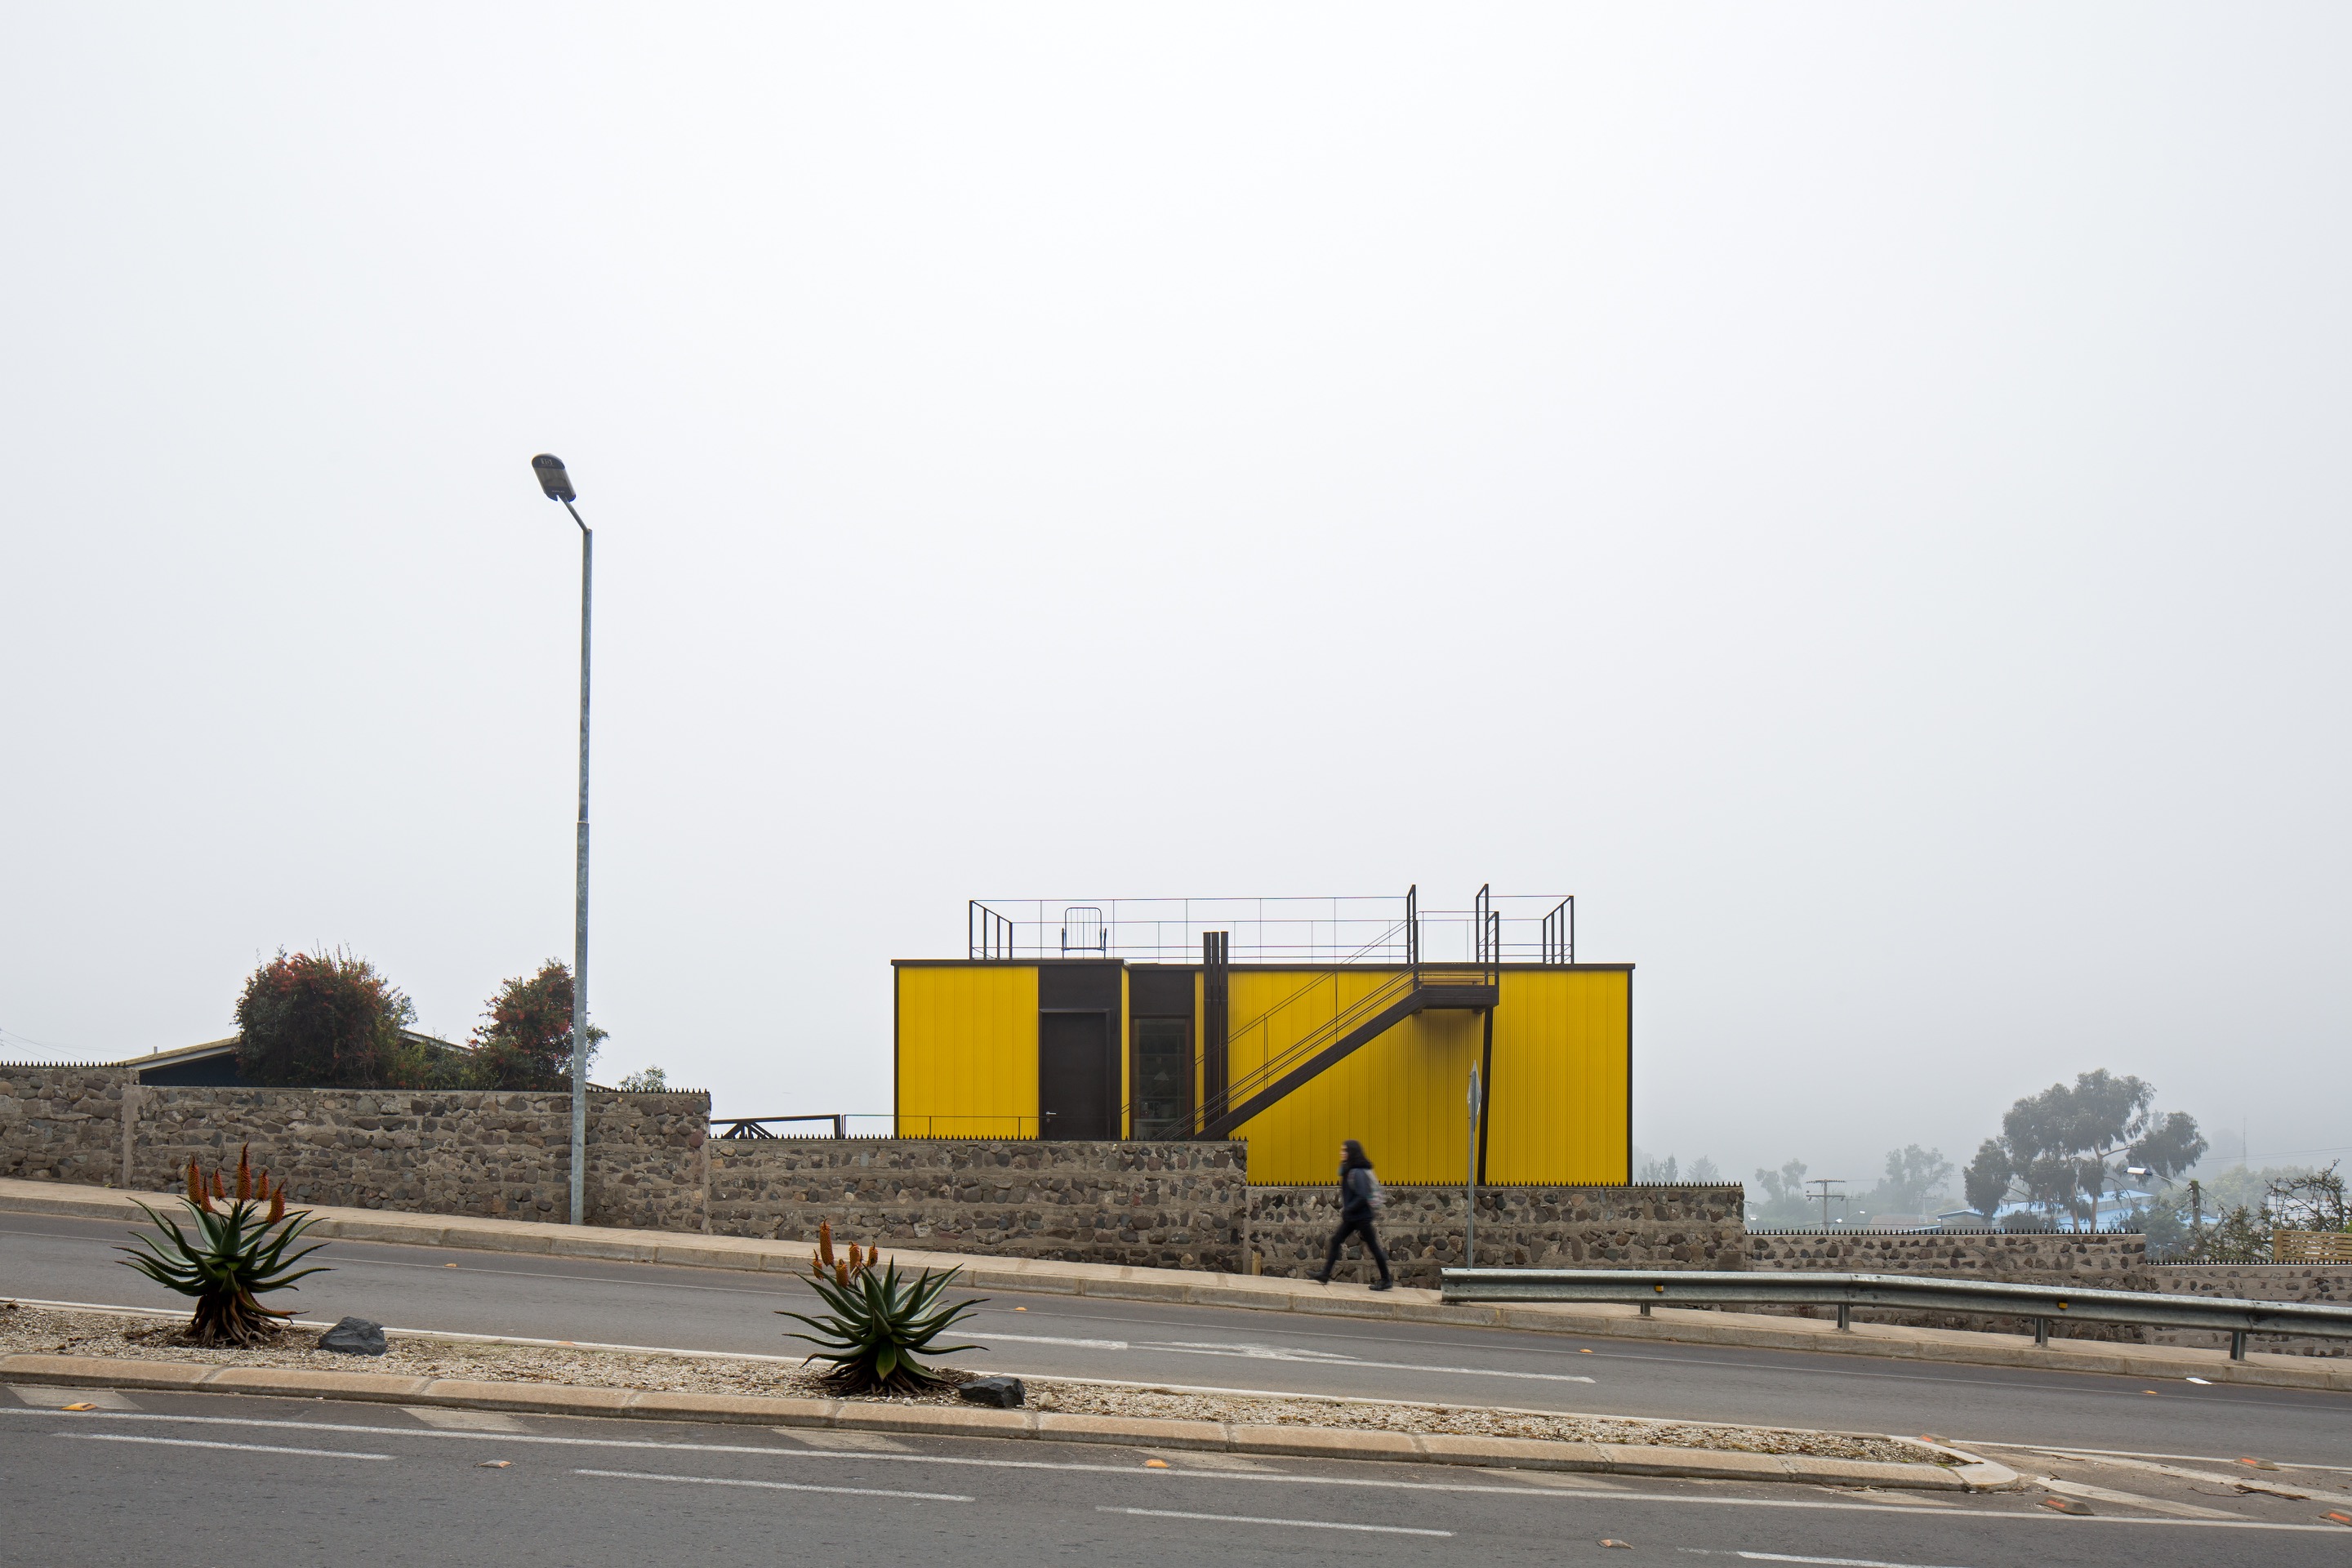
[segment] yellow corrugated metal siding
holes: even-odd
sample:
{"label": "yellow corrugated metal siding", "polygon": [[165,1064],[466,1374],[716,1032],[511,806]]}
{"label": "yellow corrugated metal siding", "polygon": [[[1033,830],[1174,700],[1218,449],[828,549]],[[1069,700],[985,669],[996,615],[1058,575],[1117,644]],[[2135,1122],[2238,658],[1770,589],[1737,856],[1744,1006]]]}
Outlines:
{"label": "yellow corrugated metal siding", "polygon": [[1038,972],[1034,965],[904,965],[897,968],[897,1118],[899,1135],[983,1138],[1034,1136],[1038,1109]]}
{"label": "yellow corrugated metal siding", "polygon": [[1487,1182],[1496,1184],[1614,1184],[1630,1180],[1630,972],[1621,970],[1504,971],[1495,1016],[1495,1062],[1489,1097]]}
{"label": "yellow corrugated metal siding", "polygon": [[1477,1059],[1482,1036],[1476,1014],[1444,1011],[1411,1016],[1255,1117],[1236,1133],[1248,1141],[1249,1180],[1255,1185],[1307,1185],[1334,1181],[1342,1140],[1354,1137],[1362,1143],[1387,1184],[1461,1183],[1466,1174],[1467,1129],[1466,1083],[1469,1068]]}
{"label": "yellow corrugated metal siding", "polygon": [[[1629,1180],[1630,971],[1505,970],[1496,1015],[1486,1181],[1497,1184],[1609,1184]],[[1250,1121],[1237,1134],[1249,1142],[1249,1180],[1261,1186],[1329,1183],[1343,1138],[1361,1140],[1390,1184],[1453,1184],[1465,1179],[1470,1146],[1464,1090],[1483,1040],[1475,1012],[1442,1011],[1412,1016]],[[898,969],[898,1107],[901,1134],[965,1137],[1034,1136],[1037,1118],[1038,972],[1034,965],[907,965]],[[1229,974],[1230,1073],[1237,1081],[1349,1006],[1395,983],[1397,971],[1370,967],[1338,971],[1236,969]],[[1123,1019],[1117,1022],[1121,1104],[1132,1105],[1131,1055]]]}

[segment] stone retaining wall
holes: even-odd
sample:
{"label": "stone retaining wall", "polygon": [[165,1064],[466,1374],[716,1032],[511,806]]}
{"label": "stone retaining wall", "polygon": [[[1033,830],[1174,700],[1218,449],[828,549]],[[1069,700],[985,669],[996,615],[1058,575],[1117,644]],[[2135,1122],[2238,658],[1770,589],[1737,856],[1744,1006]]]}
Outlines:
{"label": "stone retaining wall", "polygon": [[101,1067],[0,1067],[0,1176],[20,1179],[65,1181],[100,1185],[116,1185],[122,1161],[122,1097],[130,1075],[120,1068]]}
{"label": "stone retaining wall", "polygon": [[1233,1272],[1242,1268],[1240,1225],[1246,1181],[1245,1144],[1217,1142],[964,1142],[757,1139],[710,1142],[710,1228],[714,1234],[813,1240],[824,1221],[840,1239],[934,1250]]}
{"label": "stone retaining wall", "polygon": [[[2347,1304],[2352,1304],[2352,1266],[2338,1264],[2265,1264],[2158,1265],[2152,1269],[2155,1289],[2167,1294]],[[2249,1343],[2254,1352],[2327,1357],[2352,1355],[2352,1341],[2328,1338],[2257,1335]],[[2227,1349],[2229,1334],[2217,1331],[2150,1329],[2147,1342]]]}
{"label": "stone retaining wall", "polygon": [[[241,1145],[289,1184],[294,1200],[322,1205],[562,1222],[570,1208],[570,1095],[538,1091],[441,1091],[149,1087],[135,1089],[131,1187],[169,1191],[191,1157],[207,1165],[234,1161]],[[588,1223],[693,1231],[703,1229],[701,1147],[708,1119],[708,1095],[697,1093],[635,1094],[591,1093],[586,1198]]]}
{"label": "stone retaining wall", "polygon": [[[1739,1268],[1744,1191],[1738,1185],[1643,1184],[1609,1187],[1486,1187],[1479,1189],[1476,1235],[1479,1264],[1489,1267]],[[1400,1283],[1434,1288],[1441,1268],[1463,1264],[1465,1231],[1462,1187],[1386,1187],[1386,1204],[1376,1224]],[[1248,1234],[1262,1273],[1302,1278],[1318,1272],[1339,1220],[1339,1194],[1336,1187],[1252,1188]],[[1352,1239],[1334,1278],[1370,1280],[1377,1272]]]}
{"label": "stone retaining wall", "polygon": [[[1749,1234],[1745,1238],[1747,1267],[1757,1269],[1901,1274],[2085,1288],[2145,1290],[2154,1289],[2142,1235],[2120,1233],[1885,1233],[1854,1232]],[[1867,1320],[1911,1326],[2000,1332],[2032,1332],[2032,1319],[1967,1313],[1872,1311]],[[2053,1334],[2115,1342],[2143,1342],[2146,1331],[2129,1324],[2053,1323]],[[1755,1309],[1815,1318],[1834,1317],[1833,1308]]]}
{"label": "stone retaining wall", "polygon": [[[567,1093],[141,1087],[132,1069],[0,1067],[0,1175],[166,1192],[177,1189],[188,1160],[233,1163],[241,1146],[288,1184],[296,1202],[524,1219],[563,1220],[569,1209],[570,1097]],[[704,1093],[630,1094],[604,1091],[591,1094],[586,1199],[589,1223],[696,1231],[705,1228],[703,1146],[709,1102]]]}

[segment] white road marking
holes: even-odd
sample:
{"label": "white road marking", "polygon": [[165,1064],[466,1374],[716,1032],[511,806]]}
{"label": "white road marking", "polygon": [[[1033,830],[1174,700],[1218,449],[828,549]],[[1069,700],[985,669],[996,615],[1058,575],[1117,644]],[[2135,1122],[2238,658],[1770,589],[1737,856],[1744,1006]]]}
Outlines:
{"label": "white road marking", "polygon": [[882,1434],[797,1429],[778,1427],[771,1429],[815,1448],[868,1453],[905,1453],[912,1451],[907,1444]]}
{"label": "white road marking", "polygon": [[975,1328],[971,1331],[985,1333],[990,1339],[1013,1342],[1080,1348],[1124,1351],[1134,1348],[1129,1342],[1121,1341],[1014,1334],[990,1331]]}
{"label": "white road marking", "polygon": [[1622,1490],[1622,1484],[1580,1472],[1536,1471],[1513,1469],[1501,1472],[1518,1481],[1540,1487],[1570,1491],[1613,1492]]}
{"label": "white road marking", "polygon": [[72,1439],[278,1454],[366,1460],[389,1460],[393,1456],[383,1454],[162,1437],[114,1433],[68,1432],[51,1435]]}
{"label": "white road marking", "polygon": [[1182,1354],[1278,1361],[1355,1370],[1396,1370],[1591,1384],[1597,1381],[1591,1376],[1495,1369],[1366,1361],[1332,1352],[1261,1345],[1167,1342],[1142,1344],[1136,1348]]}
{"label": "white road marking", "polygon": [[42,1385],[11,1385],[9,1390],[27,1405],[53,1410],[61,1409],[69,1404],[87,1403],[110,1411],[132,1411],[140,1407],[121,1394],[111,1391]]}
{"label": "white road marking", "polygon": [[2137,1508],[2184,1518],[2212,1519],[2245,1519],[2246,1515],[2116,1490],[2047,1476],[2032,1478],[2050,1491],[2089,1500]]}
{"label": "white road marking", "polygon": [[1199,1521],[1308,1528],[1373,1533],[1388,1533],[1428,1537],[1453,1538],[1454,1531],[1433,1529],[1376,1525],[1344,1521],[1326,1521],[1252,1516],[1232,1516],[1208,1513],[1100,1506],[1096,1511],[1126,1515]]}
{"label": "white road marking", "polygon": [[1875,1560],[1805,1556],[1744,1551],[1725,1551],[1704,1549],[1680,1548],[1685,1553],[1735,1556],[1743,1560],[1822,1565],[1825,1568],[1930,1568],[1930,1565],[1908,1564]]}
{"label": "white road marking", "polygon": [[800,1484],[747,1479],[702,1477],[669,1474],[582,1468],[573,1470],[572,1474],[603,1479],[619,1479],[806,1492],[950,1502],[972,1502],[974,1498],[963,1495],[862,1488]]}
{"label": "white road marking", "polygon": [[986,1339],[1006,1342],[1117,1351],[1138,1351],[1289,1362],[1355,1369],[1393,1370],[1585,1384],[1596,1383],[1592,1376],[1453,1366],[1367,1361],[1335,1352],[1243,1342],[1136,1342],[1015,1334],[977,1330]]}
{"label": "white road marking", "polygon": [[[903,1455],[836,1453],[807,1448],[665,1442],[637,1439],[491,1434],[355,1426],[344,1423],[145,1413],[114,1415],[94,1412],[77,1420],[177,1423],[332,1432],[421,1439],[494,1441],[505,1446],[528,1445],[636,1449],[679,1453],[719,1453],[817,1459],[829,1458],[1136,1477],[1136,1466],[908,1453]],[[1172,1469],[1139,1472],[1157,1477],[1423,1492],[1574,1500],[1578,1490],[1534,1491],[1523,1485],[1416,1481],[1358,1476],[1321,1476],[1278,1472],[1258,1475]],[[1612,1491],[1606,1501],[1825,1511],[1912,1513],[1910,1507],[1892,1504],[1717,1495]],[[2333,1524],[2298,1524],[2255,1521],[2192,1521],[2100,1515],[2090,1521],[2070,1520],[2070,1526],[2090,1522],[2147,1527],[2238,1529],[2290,1532],[2336,1533],[2343,1528]],[[2051,1521],[2059,1517],[2043,1510],[1972,1510],[1971,1519]],[[55,1415],[16,1407],[0,1407],[0,1415]]]}
{"label": "white road marking", "polygon": [[1272,1468],[1248,1458],[1217,1451],[1171,1450],[1143,1449],[1148,1458],[1157,1458],[1172,1468],[1203,1469],[1235,1474],[1272,1474]]}
{"label": "white road marking", "polygon": [[[2042,1444],[1954,1439],[1951,1445],[1970,1449],[1988,1447],[2013,1451],[2156,1460],[2180,1459],[2210,1464],[2231,1465],[2235,1458],[2125,1450],[2110,1450],[2074,1447],[2061,1447]],[[2283,1468],[2322,1470],[2352,1475],[2352,1467],[2275,1460]]]}
{"label": "white road marking", "polygon": [[511,1416],[498,1412],[441,1407],[404,1407],[405,1412],[429,1426],[447,1430],[510,1434],[530,1430]]}
{"label": "white road marking", "polygon": [[2261,1480],[2261,1473],[2243,1468],[2237,1474],[2206,1472],[2117,1455],[2095,1455],[2089,1452],[2054,1448],[2033,1450],[2048,1457],[2228,1486],[2242,1486],[2274,1494],[2291,1490],[2297,1499],[2339,1504],[2352,1503],[2352,1494]]}

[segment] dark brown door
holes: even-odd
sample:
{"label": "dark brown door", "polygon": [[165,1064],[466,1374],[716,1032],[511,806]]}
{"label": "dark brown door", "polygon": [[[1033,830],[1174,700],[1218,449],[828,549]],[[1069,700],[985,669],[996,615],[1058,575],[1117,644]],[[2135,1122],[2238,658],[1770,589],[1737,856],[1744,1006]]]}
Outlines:
{"label": "dark brown door", "polygon": [[1040,1015],[1039,1088],[1041,1120],[1040,1137],[1052,1140],[1108,1140],[1116,1137],[1111,1095],[1113,1061],[1107,1026],[1108,1016],[1100,1012],[1052,1012]]}

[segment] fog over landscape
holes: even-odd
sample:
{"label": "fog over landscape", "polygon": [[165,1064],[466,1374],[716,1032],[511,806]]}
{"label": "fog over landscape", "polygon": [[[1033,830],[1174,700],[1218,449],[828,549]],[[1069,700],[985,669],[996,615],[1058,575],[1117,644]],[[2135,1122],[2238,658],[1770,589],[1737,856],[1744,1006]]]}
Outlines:
{"label": "fog over landscape", "polygon": [[0,1059],[96,1061],[226,1036],[245,977],[279,948],[362,954],[414,1000],[420,1028],[462,1038],[501,983],[571,952],[579,544],[528,462],[562,454],[597,537],[593,1003],[605,1082],[651,1063],[730,1115],[889,1110],[890,959],[962,954],[967,898],[1331,893],[1574,892],[1580,958],[1635,963],[1635,1143],[1738,1181],[1792,1159],[1862,1191],[1912,1143],[1965,1165],[2014,1101],[2097,1068],[2144,1078],[2231,1163],[2319,1164],[2352,1152],[2346,700],[2352,338],[2352,13],[2326,6],[1591,7],[814,8],[419,5],[384,13],[16,6],[0,17],[0,124],[9,148],[0,570],[6,616]]}

